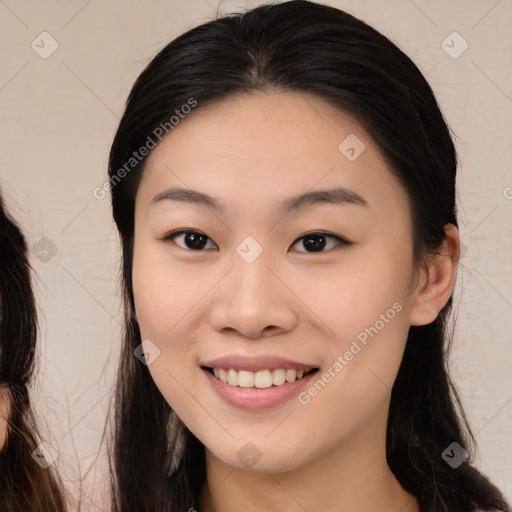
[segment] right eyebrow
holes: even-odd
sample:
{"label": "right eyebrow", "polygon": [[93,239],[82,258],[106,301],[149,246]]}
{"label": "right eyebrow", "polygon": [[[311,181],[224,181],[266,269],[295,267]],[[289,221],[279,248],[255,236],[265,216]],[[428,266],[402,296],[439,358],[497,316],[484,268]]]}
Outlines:
{"label": "right eyebrow", "polygon": [[225,212],[226,208],[218,199],[205,193],[196,190],[178,187],[172,187],[157,194],[151,201],[151,206],[163,201],[175,201],[202,205],[213,209],[220,212]]}

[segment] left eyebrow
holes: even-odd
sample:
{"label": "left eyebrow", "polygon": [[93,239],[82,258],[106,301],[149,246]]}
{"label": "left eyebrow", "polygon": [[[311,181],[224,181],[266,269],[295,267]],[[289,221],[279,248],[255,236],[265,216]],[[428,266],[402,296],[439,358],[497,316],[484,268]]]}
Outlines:
{"label": "left eyebrow", "polygon": [[343,205],[344,204],[350,205],[350,204],[369,207],[367,201],[354,191],[341,186],[340,186],[328,189],[317,190],[305,193],[289,198],[282,203],[282,208],[285,213],[287,213],[308,207],[312,205],[326,203]]}

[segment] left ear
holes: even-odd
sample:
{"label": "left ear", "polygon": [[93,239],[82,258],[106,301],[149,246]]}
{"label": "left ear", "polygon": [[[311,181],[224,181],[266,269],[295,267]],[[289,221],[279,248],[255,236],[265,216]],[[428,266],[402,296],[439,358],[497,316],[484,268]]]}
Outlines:
{"label": "left ear", "polygon": [[446,238],[439,253],[429,255],[427,268],[421,268],[417,288],[413,291],[415,298],[410,314],[410,324],[418,326],[426,325],[434,321],[449,299],[454,287],[460,248],[459,232],[456,226],[452,224],[445,224],[445,230]]}

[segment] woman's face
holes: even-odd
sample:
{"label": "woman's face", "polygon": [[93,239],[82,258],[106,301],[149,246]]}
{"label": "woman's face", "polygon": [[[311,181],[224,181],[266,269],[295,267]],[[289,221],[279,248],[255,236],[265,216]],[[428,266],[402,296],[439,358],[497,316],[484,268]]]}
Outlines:
{"label": "woman's face", "polygon": [[[292,91],[239,95],[193,112],[179,123],[150,154],[136,198],[133,283],[136,311],[152,378],[171,407],[207,449],[210,456],[231,466],[264,471],[287,471],[315,461],[328,454],[383,448],[391,388],[398,370],[414,309],[415,298],[411,216],[406,192],[390,171],[368,133],[350,117],[321,99]],[[295,370],[303,370],[306,374],[297,381]],[[216,366],[217,379],[209,369]]]}

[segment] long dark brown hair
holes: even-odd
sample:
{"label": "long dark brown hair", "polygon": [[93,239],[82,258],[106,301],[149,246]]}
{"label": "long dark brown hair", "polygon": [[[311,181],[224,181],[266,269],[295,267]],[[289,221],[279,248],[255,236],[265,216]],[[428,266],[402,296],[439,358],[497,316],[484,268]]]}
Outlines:
{"label": "long dark brown hair", "polygon": [[[0,306],[1,310],[0,329],[0,383],[3,392],[7,394],[8,410],[2,411],[7,421],[7,435],[3,446],[0,450],[0,510],[12,512],[62,512],[66,510],[62,484],[52,464],[45,469],[31,455],[41,443],[36,420],[33,412],[29,393],[35,369],[38,331],[36,306],[31,284],[31,270],[28,258],[25,238],[14,220],[8,215],[0,197]],[[38,456],[44,456],[45,451],[37,451]]]}
{"label": "long dark brown hair", "polygon": [[[415,64],[385,36],[342,10],[302,0],[296,0],[273,5],[264,5],[244,13],[225,16],[199,26],[179,36],[158,53],[134,83],[110,151],[109,172],[114,218],[122,240],[122,273],[125,310],[125,331],[117,385],[112,451],[112,508],[116,511],[180,511],[198,507],[199,492],[205,479],[204,447],[171,410],[154,383],[146,367],[133,356],[134,349],[142,342],[134,310],[132,275],[135,199],[146,159],[133,163],[133,152],[147,145],[154,132],[193,98],[197,103],[195,110],[234,94],[270,89],[311,93],[357,118],[373,138],[410,197],[414,229],[413,244],[416,264],[420,265],[426,255],[438,251],[445,240],[444,226],[449,223],[457,226],[455,192],[457,158],[450,132],[430,87]],[[418,498],[422,512],[467,512],[476,508],[506,511],[508,507],[499,491],[471,463],[471,456],[455,470],[441,457],[444,450],[455,441],[471,455],[473,440],[446,366],[451,336],[447,329],[451,298],[432,324],[410,328],[404,356],[392,392],[387,431],[387,462],[403,487]]]}

